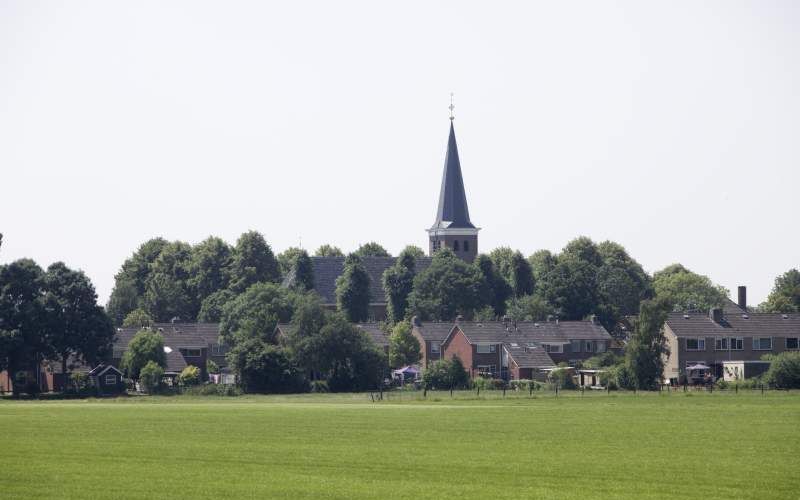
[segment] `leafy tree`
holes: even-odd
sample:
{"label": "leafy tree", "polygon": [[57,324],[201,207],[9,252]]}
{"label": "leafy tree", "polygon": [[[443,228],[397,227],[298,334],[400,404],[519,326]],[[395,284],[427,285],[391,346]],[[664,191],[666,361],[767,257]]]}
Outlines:
{"label": "leafy tree", "polygon": [[409,308],[423,320],[436,320],[447,321],[455,319],[459,314],[470,318],[475,311],[481,309],[486,305],[484,302],[486,286],[482,273],[476,266],[466,263],[459,258],[449,249],[444,248],[436,252],[429,267],[415,277],[413,290],[409,297]]}
{"label": "leafy tree", "polygon": [[181,385],[188,386],[196,385],[200,383],[201,375],[201,371],[198,367],[191,365],[187,365],[178,376],[178,381]]}
{"label": "leafy tree", "polygon": [[508,301],[507,310],[507,315],[517,321],[541,321],[546,319],[547,317],[555,314],[555,312],[548,302],[537,294],[532,295],[528,295],[518,298],[513,298]]}
{"label": "leafy tree", "polygon": [[721,307],[728,296],[728,291],[723,287],[713,284],[709,278],[692,272],[679,264],[673,264],[654,274],[653,281],[655,296],[672,304],[672,309],[676,311],[705,310],[715,307]]}
{"label": "leafy tree", "polygon": [[366,257],[391,257],[390,253],[382,246],[375,242],[369,242],[361,245],[354,253],[354,254],[361,258]]}
{"label": "leafy tree", "polygon": [[236,294],[230,290],[220,290],[205,298],[202,303],[197,317],[197,321],[200,322],[215,323],[220,321],[222,316],[225,305],[236,297]]}
{"label": "leafy tree", "polygon": [[284,283],[293,288],[303,291],[313,290],[314,286],[314,280],[313,263],[305,250],[300,250],[296,255],[291,263],[291,267],[284,279]]}
{"label": "leafy tree", "polygon": [[125,318],[122,324],[123,327],[130,328],[147,328],[153,325],[153,321],[149,314],[143,309],[139,308],[130,312]]}
{"label": "leafy tree", "polygon": [[285,341],[298,364],[303,367],[313,380],[323,378],[321,362],[321,345],[320,331],[328,320],[330,314],[324,307],[316,294],[307,294],[299,298],[291,321],[292,327]]}
{"label": "leafy tree", "polygon": [[422,378],[423,386],[427,389],[437,389],[444,390],[464,388],[469,387],[469,376],[464,368],[463,364],[458,356],[454,356],[450,359],[444,359],[433,362],[423,371]]}
{"label": "leafy tree", "polygon": [[596,268],[600,267],[603,263],[603,259],[597,246],[589,237],[581,236],[568,242],[562,251],[559,257],[571,257],[588,263]]}
{"label": "leafy tree", "polygon": [[534,283],[532,270],[529,263],[518,250],[513,255],[511,260],[510,275],[510,283],[515,297],[520,297],[532,294],[534,289]]}
{"label": "leafy tree", "polygon": [[532,271],[534,283],[536,284],[538,290],[538,285],[548,273],[552,271],[557,262],[557,258],[548,250],[539,250],[530,256],[528,259]]}
{"label": "leafy tree", "polygon": [[634,330],[625,350],[625,364],[632,377],[636,388],[645,390],[657,388],[661,382],[664,364],[663,356],[668,355],[669,351],[663,331],[663,326],[666,320],[670,305],[666,300],[644,300],[640,306],[638,318],[635,322]]}
{"label": "leafy tree", "polygon": [[231,368],[238,374],[242,387],[246,392],[255,393],[279,393],[306,392],[308,385],[302,373],[285,350],[277,346],[266,343],[259,338],[248,338],[239,343],[231,349],[227,355]]}
{"label": "leafy tree", "polygon": [[597,270],[597,289],[599,305],[594,309],[602,324],[610,331],[614,328],[619,320],[624,316],[637,314],[640,302],[652,295],[652,287],[650,279],[639,263],[632,259],[621,245],[610,241],[604,241],[597,246],[598,253],[602,260],[602,264]]}
{"label": "leafy tree", "polygon": [[800,312],[800,271],[797,269],[791,269],[775,279],[775,284],[763,307],[766,312],[786,313],[795,312]]}
{"label": "leafy tree", "polygon": [[370,284],[369,276],[358,255],[352,254],[346,258],[343,273],[336,279],[336,293],[338,309],[343,312],[349,321],[360,322],[368,319],[369,313],[370,292],[369,288]]}
{"label": "leafy tree", "polygon": [[140,378],[140,372],[150,361],[161,367],[166,367],[166,354],[164,350],[164,340],[162,335],[155,331],[148,329],[141,329],[133,338],[130,342],[121,361],[121,367],[127,374],[129,378],[136,379]]}
{"label": "leafy tree", "polygon": [[476,258],[475,264],[481,272],[483,276],[483,280],[486,286],[486,292],[487,296],[482,300],[491,306],[494,317],[502,317],[506,312],[506,302],[513,292],[511,287],[504,278],[497,273],[494,262],[489,256],[482,254]]}
{"label": "leafy tree", "polygon": [[213,294],[228,288],[230,284],[233,255],[233,248],[220,238],[211,236],[193,248],[189,265],[190,276],[189,283],[191,289],[195,292],[197,300],[200,303]]}
{"label": "leafy tree", "polygon": [[160,390],[164,374],[164,368],[155,361],[149,361],[141,368],[140,372],[139,381],[142,388],[146,393],[153,394],[157,393]]}
{"label": "leafy tree", "polygon": [[771,386],[780,389],[800,389],[800,353],[786,351],[775,356],[772,361],[768,370],[764,376],[764,381]]}
{"label": "leafy tree", "polygon": [[141,305],[141,301],[146,289],[146,283],[151,272],[151,268],[163,249],[169,243],[164,239],[159,237],[147,241],[141,245],[133,255],[124,262],[120,270],[115,277],[115,284],[106,308],[115,325],[120,325],[127,314]]}
{"label": "leafy tree", "polygon": [[382,277],[385,294],[387,302],[387,314],[389,322],[394,322],[401,321],[406,315],[406,311],[408,307],[408,298],[413,288],[413,284],[415,273],[416,260],[412,252],[407,252],[404,250],[398,258],[394,265],[386,269]]}
{"label": "leafy tree", "polygon": [[297,298],[295,292],[274,283],[257,283],[229,302],[224,306],[220,324],[220,338],[226,345],[234,345],[246,339],[256,338],[266,343],[275,343],[275,328],[279,322],[284,323],[291,320]]}
{"label": "leafy tree", "polygon": [[343,257],[345,256],[341,249],[335,246],[327,244],[323,244],[316,250],[314,255],[318,257]]}
{"label": "leafy tree", "polygon": [[[10,379],[14,381],[17,371],[32,369],[43,359],[49,358],[53,354],[52,345],[47,335],[48,315],[44,300],[44,271],[31,259],[21,259],[4,266],[0,266],[0,370],[6,370]],[[15,396],[19,394],[21,388],[14,384],[13,391]]]}
{"label": "leafy tree", "polygon": [[332,392],[359,391],[375,388],[385,378],[387,365],[385,355],[376,348],[374,344],[365,332],[351,324],[345,316],[340,313],[330,315],[327,322],[320,330],[318,343],[319,349],[320,363],[322,370],[328,374],[328,386]]}
{"label": "leafy tree", "polygon": [[183,321],[193,321],[196,317],[200,306],[196,298],[196,293],[191,284],[192,248],[189,244],[182,242],[173,242],[165,245],[151,267],[149,275],[146,280],[143,301],[144,307],[157,322],[167,322],[176,317]]}
{"label": "leafy tree", "polygon": [[425,257],[425,252],[419,246],[413,245],[407,245],[402,251],[400,255],[405,255],[403,254],[409,255],[416,259]]}
{"label": "leafy tree", "polygon": [[118,275],[107,304],[106,311],[114,324],[118,326],[123,324],[124,318],[131,312],[140,307],[140,296],[134,281],[130,279],[122,277]]}
{"label": "leafy tree", "polygon": [[515,252],[509,247],[497,247],[488,254],[494,265],[496,271],[511,287],[512,281],[512,262]]}
{"label": "leafy tree", "polygon": [[568,254],[559,256],[557,263],[551,271],[545,275],[539,285],[542,295],[562,319],[573,320],[581,320],[592,312],[598,303],[596,279],[596,270],[591,263]]}
{"label": "leafy tree", "polygon": [[237,292],[242,292],[255,283],[268,282],[277,283],[280,279],[280,272],[278,263],[270,247],[261,234],[255,231],[250,231],[241,235],[237,242],[234,252],[232,270],[231,289]]}
{"label": "leafy tree", "polygon": [[71,270],[64,263],[58,262],[49,266],[44,277],[45,300],[48,311],[48,330],[50,342],[54,351],[60,359],[63,373],[68,374],[68,361],[71,356],[90,365],[95,365],[101,360],[110,356],[115,332],[113,325],[103,309],[97,303],[97,295],[91,282],[83,272]]}
{"label": "leafy tree", "polygon": [[403,321],[396,324],[392,331],[389,340],[389,363],[392,368],[396,368],[417,363],[421,357],[419,341],[411,334],[411,326],[409,322]]}
{"label": "leafy tree", "polygon": [[289,247],[277,256],[280,272],[283,280],[292,272],[295,267],[295,263],[298,257],[306,252],[300,248],[296,247]]}

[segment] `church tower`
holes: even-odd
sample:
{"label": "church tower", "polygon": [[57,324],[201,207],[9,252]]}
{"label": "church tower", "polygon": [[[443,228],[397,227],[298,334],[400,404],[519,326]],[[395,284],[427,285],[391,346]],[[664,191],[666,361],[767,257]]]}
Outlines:
{"label": "church tower", "polygon": [[446,156],[436,219],[432,227],[428,229],[429,237],[429,254],[433,255],[435,251],[445,246],[449,248],[458,256],[468,262],[472,262],[478,254],[478,228],[473,225],[470,220],[457,147],[453,123],[453,106],[452,101],[450,107],[451,113],[450,118],[451,122]]}

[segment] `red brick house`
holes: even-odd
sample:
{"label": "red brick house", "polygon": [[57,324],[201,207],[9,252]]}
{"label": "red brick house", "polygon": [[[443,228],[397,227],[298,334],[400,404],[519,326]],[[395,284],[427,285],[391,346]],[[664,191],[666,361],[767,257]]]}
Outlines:
{"label": "red brick house", "polygon": [[454,324],[449,322],[445,323],[441,322],[420,322],[416,316],[412,320],[412,335],[416,338],[420,345],[420,354],[421,352],[420,366],[423,368],[427,367],[431,362],[443,359],[442,344],[453,328]]}

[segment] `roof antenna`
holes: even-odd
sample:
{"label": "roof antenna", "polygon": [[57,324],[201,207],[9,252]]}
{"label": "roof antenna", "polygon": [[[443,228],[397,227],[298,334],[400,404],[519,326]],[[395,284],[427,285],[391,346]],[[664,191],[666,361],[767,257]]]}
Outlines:
{"label": "roof antenna", "polygon": [[452,91],[450,94],[450,107],[449,105],[450,114],[449,118],[452,122],[454,119],[454,106],[455,108],[453,101],[454,94]]}

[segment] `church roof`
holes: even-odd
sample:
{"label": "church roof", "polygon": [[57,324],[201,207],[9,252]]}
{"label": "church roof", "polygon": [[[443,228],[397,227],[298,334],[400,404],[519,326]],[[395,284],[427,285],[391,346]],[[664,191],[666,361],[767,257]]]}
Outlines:
{"label": "church roof", "polygon": [[445,164],[436,219],[431,229],[475,228],[470,219],[460,164],[453,123],[451,122]]}
{"label": "church roof", "polygon": [[[321,297],[324,304],[336,304],[336,279],[343,273],[345,257],[311,257],[313,267],[314,289]],[[385,270],[393,265],[396,261],[396,257],[362,257],[361,260],[369,276],[370,282],[370,303],[377,304],[386,304],[385,294],[382,284],[382,277]],[[418,273],[424,270],[429,266],[431,261],[431,257],[421,257],[416,259],[415,272]]]}

